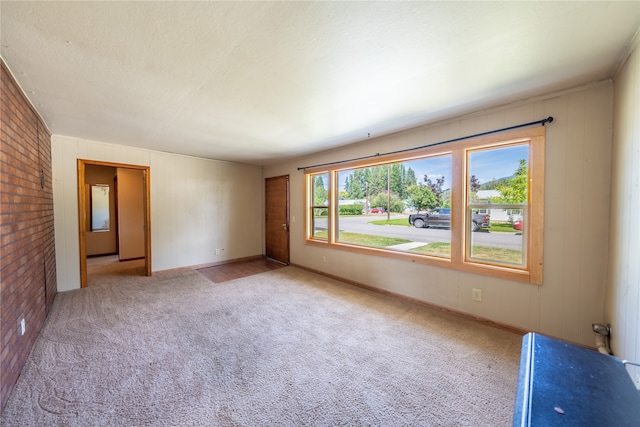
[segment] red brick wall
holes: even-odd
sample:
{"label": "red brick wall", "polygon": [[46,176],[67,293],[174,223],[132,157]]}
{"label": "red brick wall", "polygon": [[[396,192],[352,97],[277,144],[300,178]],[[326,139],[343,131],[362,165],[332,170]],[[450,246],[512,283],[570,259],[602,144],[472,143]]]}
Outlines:
{"label": "red brick wall", "polygon": [[[0,413],[4,406],[43,324],[57,291],[53,222],[53,206],[50,135],[1,61],[0,92],[0,315],[1,348],[0,353]],[[26,324],[26,335],[20,335],[20,321],[24,317]],[[42,174],[44,186],[40,185]]]}

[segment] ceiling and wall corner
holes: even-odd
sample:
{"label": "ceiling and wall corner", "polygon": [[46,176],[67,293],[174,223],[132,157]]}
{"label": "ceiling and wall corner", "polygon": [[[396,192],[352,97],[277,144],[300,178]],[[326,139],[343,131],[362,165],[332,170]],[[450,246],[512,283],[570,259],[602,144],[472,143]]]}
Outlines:
{"label": "ceiling and wall corner", "polygon": [[53,134],[214,159],[261,165],[365,140],[483,109],[612,78],[640,25],[640,2],[222,2],[0,2],[1,55]]}

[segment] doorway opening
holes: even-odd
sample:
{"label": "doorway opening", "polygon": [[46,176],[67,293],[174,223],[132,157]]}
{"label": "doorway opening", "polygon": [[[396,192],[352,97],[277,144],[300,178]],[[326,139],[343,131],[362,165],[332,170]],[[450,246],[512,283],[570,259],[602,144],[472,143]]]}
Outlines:
{"label": "doorway opening", "polygon": [[151,276],[150,201],[149,167],[78,159],[78,211],[80,234],[80,261],[81,287],[87,287],[90,274],[119,274]]}

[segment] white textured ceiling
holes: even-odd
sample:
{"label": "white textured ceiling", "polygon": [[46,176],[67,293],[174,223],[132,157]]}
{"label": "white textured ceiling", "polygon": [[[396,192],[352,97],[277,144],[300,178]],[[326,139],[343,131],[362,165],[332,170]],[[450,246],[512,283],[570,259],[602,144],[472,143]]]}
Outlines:
{"label": "white textured ceiling", "polygon": [[475,110],[612,77],[640,25],[640,1],[610,2],[147,2],[1,2],[1,55],[53,133],[63,135],[217,159],[259,164],[366,139],[369,132],[372,137]]}

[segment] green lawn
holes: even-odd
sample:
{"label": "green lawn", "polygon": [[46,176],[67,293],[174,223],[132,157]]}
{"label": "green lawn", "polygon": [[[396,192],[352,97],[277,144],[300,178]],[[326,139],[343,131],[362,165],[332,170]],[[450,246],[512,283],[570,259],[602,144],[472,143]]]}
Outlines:
{"label": "green lawn", "polygon": [[[384,247],[411,242],[411,240],[396,238],[392,238],[388,237],[345,232],[340,232],[338,240],[343,243],[348,243],[376,247]],[[327,238],[327,231],[320,232],[316,232],[315,237],[320,238]]]}
{"label": "green lawn", "polygon": [[490,227],[489,231],[502,232],[520,232],[520,231],[514,229],[512,224],[506,223],[491,223],[491,227]]}
{"label": "green lawn", "polygon": [[433,242],[426,245],[411,249],[411,252],[416,252],[423,253],[431,255],[442,256],[450,257],[450,243],[444,242]]}
{"label": "green lawn", "polygon": [[[491,247],[477,246],[472,246],[472,258],[480,260],[494,261],[502,263],[513,264],[518,265],[522,263],[522,252],[517,250]],[[374,247],[386,247],[411,242],[411,240],[364,234],[344,232],[339,232],[339,242]],[[413,252],[437,256],[450,257],[450,243],[446,242],[434,242],[409,250]],[[326,239],[328,235],[326,230],[315,233],[316,238]]]}
{"label": "green lawn", "polygon": [[[501,262],[501,263],[518,264],[522,264],[522,252],[517,250],[491,247],[477,246],[472,246],[472,257],[476,259]],[[434,242],[413,249],[410,251],[434,255],[443,255],[450,256],[450,244],[445,242]]]}

